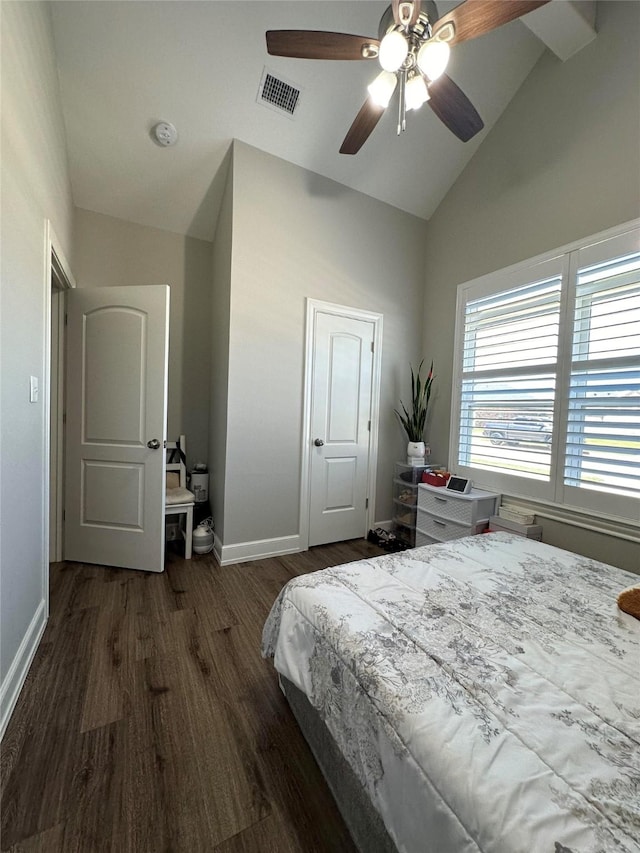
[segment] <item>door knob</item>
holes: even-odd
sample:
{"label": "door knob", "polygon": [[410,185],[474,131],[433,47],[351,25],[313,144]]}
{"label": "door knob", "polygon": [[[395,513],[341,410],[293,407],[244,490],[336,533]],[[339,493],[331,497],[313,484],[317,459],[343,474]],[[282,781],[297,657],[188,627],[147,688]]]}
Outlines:
{"label": "door knob", "polygon": [[157,439],[152,439],[147,442],[147,448],[155,450],[160,448],[160,441]]}
{"label": "door knob", "polygon": [[322,439],[318,438],[316,438],[314,442],[315,446],[320,447],[324,445],[324,441]]}

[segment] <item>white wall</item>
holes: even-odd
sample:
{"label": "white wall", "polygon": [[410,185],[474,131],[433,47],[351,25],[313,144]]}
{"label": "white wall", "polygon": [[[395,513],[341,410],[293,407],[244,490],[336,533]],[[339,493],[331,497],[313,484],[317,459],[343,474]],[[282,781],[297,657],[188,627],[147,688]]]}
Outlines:
{"label": "white wall", "polygon": [[210,503],[212,510],[217,546],[224,541],[224,500],[226,481],[226,468],[229,350],[231,275],[233,236],[233,178],[232,151],[223,167],[227,170],[226,181],[213,246],[212,318],[211,325],[211,402],[209,452],[210,460]]}
{"label": "white wall", "polygon": [[210,386],[209,370],[212,244],[206,241],[136,224],[83,209],[75,209],[75,239],[76,251],[74,271],[78,287],[95,287],[127,285],[169,284],[171,289],[168,400],[168,437],[173,438],[185,433],[187,439],[188,465],[208,459],[209,404]]}
{"label": "white wall", "polygon": [[51,220],[64,254],[72,260],[72,207],[49,8],[46,3],[1,2],[2,151],[0,343],[2,374],[0,393],[1,444],[0,449],[0,674],[2,681],[0,697],[0,727],[3,731],[46,617],[48,558],[44,540],[49,507],[44,505],[45,446],[48,429],[43,391],[37,403],[29,403],[29,376],[37,376],[44,389],[45,351],[45,317],[50,294],[45,292],[45,218]]}
{"label": "white wall", "polygon": [[235,142],[233,172],[233,244],[232,248],[224,546],[298,534],[299,526],[305,299],[309,297],[383,313],[384,323],[376,519],[390,519],[393,463],[405,453],[406,442],[392,412],[400,396],[407,393],[410,361],[415,362],[420,349],[423,300],[425,223],[415,217],[239,142]]}
{"label": "white wall", "polygon": [[[640,215],[640,3],[611,1],[598,3],[597,38],[565,63],[545,53],[428,224],[424,337],[424,355],[435,356],[439,377],[431,441],[438,457],[447,458],[449,440],[454,317],[457,284],[526,259],[632,219]],[[597,541],[563,525],[548,525],[547,541],[630,566],[638,563],[637,546],[602,537]]]}

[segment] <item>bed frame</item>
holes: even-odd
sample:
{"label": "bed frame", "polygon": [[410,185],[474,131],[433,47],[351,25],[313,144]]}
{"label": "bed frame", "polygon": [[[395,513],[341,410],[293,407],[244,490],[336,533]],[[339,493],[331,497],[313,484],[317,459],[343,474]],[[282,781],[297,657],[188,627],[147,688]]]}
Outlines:
{"label": "bed frame", "polygon": [[280,674],[279,679],[281,688],[320,768],[352,837],[360,853],[397,853],[397,848],[388,834],[380,816],[371,803],[367,793],[340,751],[334,739],[304,693]]}

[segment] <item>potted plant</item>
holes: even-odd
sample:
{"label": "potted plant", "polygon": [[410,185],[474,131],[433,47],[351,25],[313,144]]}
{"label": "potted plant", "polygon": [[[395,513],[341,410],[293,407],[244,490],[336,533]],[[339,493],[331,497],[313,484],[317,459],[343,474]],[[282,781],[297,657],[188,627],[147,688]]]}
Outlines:
{"label": "potted plant", "polygon": [[407,456],[411,458],[424,458],[425,454],[424,433],[429,402],[434,378],[432,361],[426,381],[422,381],[420,374],[424,359],[420,364],[416,373],[411,366],[411,393],[412,399],[409,411],[401,401],[402,413],[397,410],[394,410],[399,419],[401,424],[405,431],[408,439]]}

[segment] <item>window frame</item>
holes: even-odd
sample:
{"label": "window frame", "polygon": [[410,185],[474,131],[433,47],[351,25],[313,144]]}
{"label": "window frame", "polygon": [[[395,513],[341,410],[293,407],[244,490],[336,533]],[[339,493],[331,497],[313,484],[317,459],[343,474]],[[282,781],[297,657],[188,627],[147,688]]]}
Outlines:
{"label": "window frame", "polygon": [[[588,266],[640,251],[640,218],[502,270],[493,272],[458,286],[455,321],[449,469],[457,474],[473,480],[476,485],[525,501],[529,500],[578,512],[629,521],[640,528],[640,499],[564,484],[566,443],[569,412],[569,385],[572,369],[573,335],[577,277],[578,271]],[[504,292],[555,275],[561,275],[561,295],[559,313],[559,330],[553,424],[553,440],[551,452],[549,481],[533,479],[462,465],[458,462],[461,443],[460,431],[466,306],[470,301]]]}

